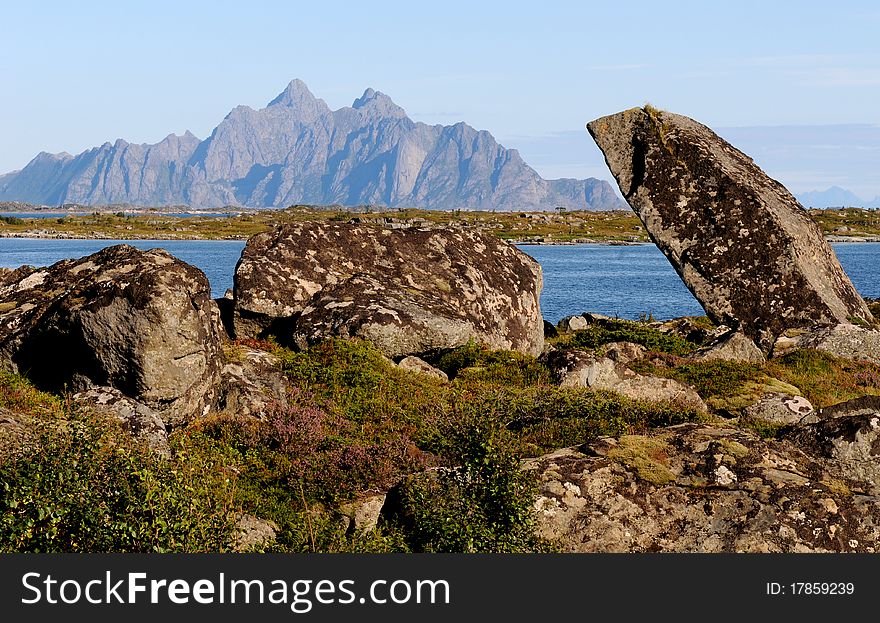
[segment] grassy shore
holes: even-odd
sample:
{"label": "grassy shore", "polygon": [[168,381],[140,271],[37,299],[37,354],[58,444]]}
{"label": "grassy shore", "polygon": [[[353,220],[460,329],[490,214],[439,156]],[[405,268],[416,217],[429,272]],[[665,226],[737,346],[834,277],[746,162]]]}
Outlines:
{"label": "grassy shore", "polygon": [[[125,239],[200,239],[217,240],[244,239],[279,224],[306,221],[373,222],[404,226],[435,226],[446,225],[472,227],[489,231],[504,239],[519,242],[550,243],[594,242],[649,242],[648,235],[637,217],[630,211],[594,212],[586,211],[530,212],[440,211],[405,209],[365,212],[309,206],[293,206],[282,210],[249,210],[237,212],[232,216],[174,216],[161,212],[140,209],[136,212],[116,211],[99,211],[86,215],[72,215],[59,218],[25,218],[14,216],[0,217],[0,236],[19,237]],[[880,212],[854,208],[834,210],[811,210],[810,214],[820,225],[826,235],[846,240],[880,237]]]}

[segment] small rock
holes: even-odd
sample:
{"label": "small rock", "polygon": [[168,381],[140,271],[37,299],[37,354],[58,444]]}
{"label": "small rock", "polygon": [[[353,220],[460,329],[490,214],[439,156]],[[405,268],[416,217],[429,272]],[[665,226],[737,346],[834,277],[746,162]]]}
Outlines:
{"label": "small rock", "polygon": [[605,357],[622,364],[626,364],[643,358],[648,350],[642,345],[630,342],[614,342],[605,345],[603,348]]}
{"label": "small rock", "polygon": [[764,395],[755,403],[743,409],[742,419],[746,421],[759,421],[782,425],[796,424],[814,411],[812,404],[804,396],[794,396],[786,394],[773,392]]}
{"label": "small rock", "polygon": [[339,507],[339,512],[346,520],[346,530],[348,534],[372,532],[376,527],[387,497],[385,493],[367,496]]}
{"label": "small rock", "polygon": [[448,381],[448,375],[441,370],[433,366],[416,356],[406,356],[396,365],[405,370],[418,373],[437,378],[443,381]]}
{"label": "small rock", "polygon": [[574,315],[570,316],[567,316],[561,319],[557,325],[558,331],[567,333],[587,329],[590,325],[590,324],[583,315]]}
{"label": "small rock", "polygon": [[236,551],[241,552],[260,550],[264,549],[275,541],[277,533],[278,527],[276,523],[272,521],[259,518],[249,514],[241,514],[236,524],[236,529],[238,533],[236,541]]}
{"label": "small rock", "polygon": [[737,331],[724,336],[719,339],[706,348],[702,349],[691,355],[691,358],[699,360],[712,360],[716,359],[760,363],[765,361],[764,355],[754,342],[742,333]]}
{"label": "small rock", "polygon": [[738,479],[735,473],[725,466],[721,464],[715,471],[715,482],[722,486],[731,484],[738,481]]}
{"label": "small rock", "polygon": [[693,388],[677,380],[647,375],[642,375],[630,370],[623,364],[606,357],[598,357],[584,350],[551,351],[542,358],[561,387],[585,387],[615,391],[631,399],[650,401],[667,401],[706,412],[707,406]]}
{"label": "small rock", "polygon": [[225,364],[221,370],[220,377],[214,409],[237,415],[261,418],[265,418],[270,403],[283,402],[288,390],[288,383],[281,369],[277,358],[271,353],[239,345],[230,349],[229,355],[233,360]]}

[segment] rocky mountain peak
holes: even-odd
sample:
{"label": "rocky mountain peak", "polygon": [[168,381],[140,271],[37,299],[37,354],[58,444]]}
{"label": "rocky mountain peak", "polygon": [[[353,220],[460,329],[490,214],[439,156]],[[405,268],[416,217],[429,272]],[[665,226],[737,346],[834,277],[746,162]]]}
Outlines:
{"label": "rocky mountain peak", "polygon": [[269,107],[278,105],[292,107],[301,107],[304,105],[313,105],[317,100],[304,82],[298,79],[293,79],[281,93],[268,104]]}
{"label": "rocky mountain peak", "polygon": [[361,97],[353,101],[352,108],[374,116],[400,118],[407,117],[406,113],[403,108],[394,103],[392,99],[387,95],[371,88],[367,88]]}

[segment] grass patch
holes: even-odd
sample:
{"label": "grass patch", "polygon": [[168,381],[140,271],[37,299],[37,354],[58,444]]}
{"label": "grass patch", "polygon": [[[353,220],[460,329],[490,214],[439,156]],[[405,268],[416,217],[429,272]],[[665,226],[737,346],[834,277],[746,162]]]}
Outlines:
{"label": "grass patch", "polygon": [[534,357],[513,351],[493,351],[482,345],[471,342],[443,355],[435,362],[436,366],[447,374],[449,378],[472,383],[493,383],[510,386],[523,387],[534,385],[549,385],[551,381],[549,370]]}
{"label": "grass patch", "polygon": [[642,345],[651,351],[666,353],[681,356],[689,353],[697,349],[698,345],[675,335],[667,334],[641,323],[616,319],[602,321],[594,324],[586,329],[577,331],[571,336],[558,339],[554,344],[559,348],[568,349],[577,348],[596,349],[609,343],[625,341]]}
{"label": "grass patch", "polygon": [[880,396],[880,365],[865,361],[855,361],[834,356],[828,353],[810,349],[805,349],[790,353],[770,361],[767,365],[768,371],[778,378],[799,387],[806,398],[818,409],[868,394]]}

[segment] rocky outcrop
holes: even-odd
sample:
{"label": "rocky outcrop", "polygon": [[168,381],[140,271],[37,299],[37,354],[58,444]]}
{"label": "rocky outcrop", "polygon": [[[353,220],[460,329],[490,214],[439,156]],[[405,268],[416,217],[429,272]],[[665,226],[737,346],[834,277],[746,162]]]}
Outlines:
{"label": "rocky outcrop", "polygon": [[145,444],[154,451],[163,455],[170,456],[167,431],[164,423],[158,413],[152,409],[126,396],[116,389],[111,387],[95,387],[86,391],[77,393],[72,396],[73,403],[79,407],[107,415],[114,418],[120,422],[125,430],[136,440]]}
{"label": "rocky outcrop", "polygon": [[118,245],[77,260],[66,260],[45,268],[22,267],[0,279],[0,367],[24,374],[42,389],[84,391],[95,385],[112,387],[159,413],[166,424],[177,424],[207,410],[219,368],[220,338],[218,311],[210,296],[209,282],[201,271],[160,250],[143,251],[126,245]]}
{"label": "rocky outcrop", "polygon": [[858,481],[857,489],[863,489],[880,500],[880,396],[865,396],[820,410],[812,422],[788,432],[786,437],[806,452],[823,459],[827,462],[825,468],[827,478],[848,481],[854,479]]}
{"label": "rocky outcrop", "polygon": [[542,280],[540,267],[533,259],[496,237],[466,230],[444,229],[393,229],[333,223],[308,223],[283,226],[250,238],[235,271],[235,331],[237,338],[272,334],[285,343],[302,348],[332,336],[369,339],[389,357],[428,354],[450,349],[474,340],[495,349],[515,350],[536,355],[543,349],[543,322],[538,304]]}
{"label": "rocky outcrop", "polygon": [[120,139],[75,155],[40,153],[21,170],[0,176],[0,199],[16,199],[55,206],[62,203],[164,205],[281,207],[299,203],[357,205],[370,204],[441,209],[551,209],[560,206],[570,209],[626,209],[607,182],[595,178],[544,180],[513,150],[502,147],[487,131],[478,131],[464,123],[445,126],[414,122],[386,95],[368,88],[351,106],[332,111],[323,100],[315,98],[303,82],[295,80],[265,108],[257,110],[241,105],[232,110],[204,141],[190,134],[170,135],[156,145],[134,144]]}
{"label": "rocky outcrop", "polygon": [[240,416],[264,419],[269,415],[272,405],[283,402],[288,392],[288,384],[277,357],[270,353],[240,345],[236,345],[227,351],[227,360],[220,372],[216,399],[214,406],[215,410]]}
{"label": "rocky outcrop", "polygon": [[[551,351],[543,359],[558,384],[562,387],[586,387],[594,389],[615,391],[629,398],[636,400],[669,402],[706,412],[707,406],[693,388],[686,384],[674,379],[639,374],[627,368],[625,363],[606,357],[601,357],[585,351],[573,350]],[[626,359],[625,354],[629,349],[618,346],[614,351]]]}
{"label": "rocky outcrop", "polygon": [[[855,472],[847,463],[857,452],[834,451],[858,430],[860,452],[871,444],[866,435],[876,435],[869,418],[855,426],[824,429],[821,433],[809,426],[798,429],[795,442],[763,440],[752,432],[711,424],[685,424],[660,430],[650,436],[630,435],[615,439],[603,438],[587,447],[563,449],[525,462],[523,468],[535,474],[540,487],[536,503],[538,533],[565,552],[874,552],[880,539],[880,497],[869,478],[877,475],[865,468]],[[878,455],[860,453],[857,458],[876,472]],[[814,451],[804,438],[813,440],[827,451]]]}
{"label": "rocky outcrop", "polygon": [[652,239],[670,261],[713,321],[741,331],[767,353],[778,336],[788,329],[838,324],[855,320],[871,326],[875,321],[822,236],[820,228],[782,185],[768,177],[752,160],[702,125],[686,117],[646,107],[629,110],[589,122],[588,129],[601,150],[623,194],[643,222]]}

